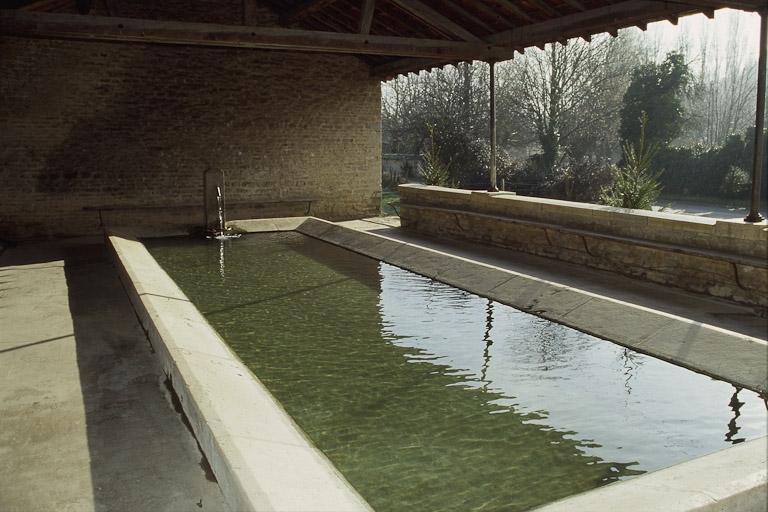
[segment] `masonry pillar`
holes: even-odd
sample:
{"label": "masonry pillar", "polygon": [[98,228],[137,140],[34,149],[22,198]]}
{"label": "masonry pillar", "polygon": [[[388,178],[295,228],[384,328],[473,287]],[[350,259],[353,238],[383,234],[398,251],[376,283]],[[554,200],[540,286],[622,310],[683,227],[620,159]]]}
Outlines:
{"label": "masonry pillar", "polygon": [[766,62],[768,51],[768,10],[761,11],[760,46],[758,66],[757,98],[753,163],[753,170],[751,196],[750,212],[744,220],[748,222],[761,222],[763,218],[759,211],[764,139],[765,106],[766,88]]}

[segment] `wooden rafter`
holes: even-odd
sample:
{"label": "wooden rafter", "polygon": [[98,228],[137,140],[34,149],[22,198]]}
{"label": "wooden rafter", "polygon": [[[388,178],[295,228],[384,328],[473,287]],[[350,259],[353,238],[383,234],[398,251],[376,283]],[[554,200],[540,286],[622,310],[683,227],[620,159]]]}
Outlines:
{"label": "wooden rafter", "polygon": [[363,5],[362,10],[361,17],[358,29],[358,33],[363,34],[369,34],[371,28],[373,17],[375,4],[375,0],[363,0]]}
{"label": "wooden rafter", "polygon": [[[455,3],[451,3],[450,8],[479,27],[483,28],[485,30],[490,33],[494,33],[496,31],[494,29],[459,5]],[[485,4],[478,4],[478,6],[483,5]]]}
{"label": "wooden rafter", "polygon": [[498,0],[498,3],[503,7],[513,13],[517,16],[529,23],[535,23],[540,21],[535,18],[521,9],[516,5],[509,0]]}
{"label": "wooden rafter", "polygon": [[576,0],[565,0],[566,2],[567,3],[575,9],[579,11],[584,11],[588,10],[586,8],[580,1]]}
{"label": "wooden rafter", "polygon": [[307,0],[295,8],[280,16],[278,23],[281,25],[289,25],[295,23],[335,2],[336,0]]}
{"label": "wooden rafter", "polygon": [[243,25],[247,26],[254,25],[258,25],[258,9],[257,0],[241,0],[241,20]]}
{"label": "wooden rafter", "polygon": [[458,36],[461,40],[469,42],[481,42],[481,39],[470,32],[466,29],[444,16],[425,4],[418,0],[389,0],[394,4],[411,15],[429,25],[449,35]]}
{"label": "wooden rafter", "polygon": [[548,16],[553,17],[557,17],[561,15],[544,0],[528,0],[543,12],[547,14]]}

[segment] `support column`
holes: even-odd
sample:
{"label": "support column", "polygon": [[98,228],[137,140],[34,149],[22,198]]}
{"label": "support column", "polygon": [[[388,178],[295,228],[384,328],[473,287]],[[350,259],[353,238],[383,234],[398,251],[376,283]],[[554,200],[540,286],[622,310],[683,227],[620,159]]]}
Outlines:
{"label": "support column", "polygon": [[494,192],[498,191],[496,171],[496,120],[495,97],[495,61],[489,61],[489,81],[490,103],[490,184],[489,191]]}
{"label": "support column", "polygon": [[764,139],[766,81],[766,61],[768,53],[768,10],[761,11],[760,44],[758,67],[757,98],[753,163],[753,169],[750,211],[744,222],[759,222],[764,220],[759,211]]}

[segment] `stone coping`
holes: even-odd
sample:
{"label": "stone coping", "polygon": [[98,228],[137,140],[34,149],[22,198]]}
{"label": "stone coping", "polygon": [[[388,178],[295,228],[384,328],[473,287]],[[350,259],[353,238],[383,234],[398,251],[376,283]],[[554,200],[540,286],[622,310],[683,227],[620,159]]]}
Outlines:
{"label": "stone coping", "polygon": [[162,270],[143,245],[134,238],[113,233],[108,236],[108,247],[130,299],[172,385],[204,453],[233,511],[360,511],[372,509],[325,456],[306,436],[264,386],[233,353],[168,275]]}
{"label": "stone coping", "polygon": [[407,205],[439,207],[557,225],[563,228],[579,229],[612,235],[739,255],[765,260],[768,256],[768,221],[757,223],[682,215],[671,213],[628,209],[568,201],[522,196],[509,192],[496,192],[474,191],[416,184],[399,185],[401,205]]}
{"label": "stone coping", "polygon": [[[154,345],[158,336],[193,340],[187,349],[173,345],[157,349],[176,390],[179,379],[187,378],[192,383],[177,392],[188,415],[194,415],[193,427],[225,493],[237,510],[240,503],[259,504],[259,510],[310,510],[302,507],[279,507],[296,496],[284,496],[286,481],[295,483],[297,477],[314,483],[313,470],[335,483],[333,491],[349,498],[350,509],[365,509],[367,505],[293,423],[257,379],[245,369],[151,257],[138,241],[111,235],[116,262],[127,259],[127,253],[142,254],[130,269],[119,269],[139,315]],[[766,373],[768,346],[766,341],[579,290],[371,233],[357,231],[311,217],[283,219],[263,219],[229,222],[229,227],[246,232],[295,231],[338,245],[614,342],[765,394],[768,389]],[[717,453],[719,464],[732,460],[744,470],[715,476],[720,489],[705,494],[725,510],[738,510],[743,503],[766,502],[765,457],[746,460],[738,446]],[[657,489],[658,481],[644,479],[634,487],[672,510],[700,509],[706,489],[696,484],[670,494],[668,484]],[[697,459],[664,470],[662,480],[677,481],[692,471],[708,473],[713,463]],[[582,500],[575,510],[600,509],[606,486],[573,498]],[[231,399],[240,392],[225,388],[230,382],[256,389],[254,400]],[[275,475],[274,467],[291,467],[296,459],[303,468],[300,474]],[[195,341],[201,331],[207,331],[206,338],[216,340],[215,349]],[[619,497],[635,479],[609,486]],[[230,429],[244,428],[247,442],[237,443],[227,439],[240,435]],[[627,510],[647,510],[647,506],[630,503],[621,506]],[[201,379],[217,375],[210,386],[200,385]],[[162,309],[163,303],[181,303],[181,308]],[[343,502],[335,502],[326,510],[343,510]],[[283,439],[285,429],[293,431],[287,444]],[[271,412],[264,415],[243,412],[251,410]],[[765,446],[753,441],[743,446]],[[237,427],[229,427],[227,421],[234,421]],[[227,408],[236,409],[228,417]],[[307,459],[314,463],[307,468]]]}

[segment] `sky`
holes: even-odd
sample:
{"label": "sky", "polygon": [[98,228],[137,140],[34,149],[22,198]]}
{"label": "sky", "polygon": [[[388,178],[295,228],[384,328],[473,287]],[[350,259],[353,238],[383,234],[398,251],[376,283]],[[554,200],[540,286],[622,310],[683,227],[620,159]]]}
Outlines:
{"label": "sky", "polygon": [[[667,52],[678,49],[681,38],[685,38],[691,46],[685,53],[689,64],[697,62],[706,53],[702,50],[706,48],[709,55],[715,55],[718,51],[722,55],[729,44],[737,48],[746,60],[757,61],[759,52],[760,15],[756,13],[729,9],[716,10],[714,19],[710,19],[701,14],[680,18],[677,27],[667,20],[650,24],[644,36],[651,47],[658,47],[657,61],[663,60]],[[706,47],[704,41],[708,41]]]}

